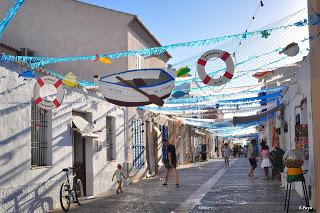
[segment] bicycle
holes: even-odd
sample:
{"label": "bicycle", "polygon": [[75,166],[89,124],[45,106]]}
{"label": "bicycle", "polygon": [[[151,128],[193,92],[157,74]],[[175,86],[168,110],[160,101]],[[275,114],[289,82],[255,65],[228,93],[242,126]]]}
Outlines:
{"label": "bicycle", "polygon": [[[74,170],[74,168],[68,167],[70,168],[65,168],[61,170],[64,172],[66,172],[67,179],[66,180],[64,183],[62,183],[60,190],[60,202],[62,209],[66,212],[68,211],[70,207],[71,199],[72,197],[72,201],[77,203],[80,207],[81,205],[83,200],[84,194],[83,186],[81,180],[79,179],[76,180],[76,173]],[[69,180],[69,176],[68,174],[69,170],[73,170],[73,174],[72,179],[73,177],[72,188]]]}

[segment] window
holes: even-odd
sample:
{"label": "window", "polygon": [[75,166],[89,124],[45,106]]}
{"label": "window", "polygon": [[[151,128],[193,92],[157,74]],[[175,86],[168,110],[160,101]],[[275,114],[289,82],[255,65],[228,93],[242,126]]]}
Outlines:
{"label": "window", "polygon": [[142,69],[143,61],[143,57],[139,55],[137,55],[136,58],[136,68],[138,69]]}
{"label": "window", "polygon": [[41,110],[32,100],[31,109],[31,166],[48,166],[49,164],[48,151],[49,153],[48,147],[47,132],[48,122],[47,115],[47,111],[45,110]]}
{"label": "window", "polygon": [[107,161],[116,160],[116,146],[114,136],[115,118],[110,116],[107,116],[106,119],[106,138],[107,156]]}
{"label": "window", "polygon": [[133,167],[138,168],[142,168],[144,165],[144,139],[143,141],[144,133],[144,124],[141,119],[133,119],[132,122],[133,150]]}
{"label": "window", "polygon": [[160,125],[160,129],[162,137],[162,140],[168,140],[169,138],[169,134],[168,127],[164,125]]}

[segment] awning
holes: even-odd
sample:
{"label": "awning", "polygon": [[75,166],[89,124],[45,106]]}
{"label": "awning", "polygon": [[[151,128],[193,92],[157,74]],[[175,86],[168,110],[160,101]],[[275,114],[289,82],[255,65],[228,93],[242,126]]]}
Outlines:
{"label": "awning", "polygon": [[233,117],[233,125],[236,126],[238,124],[252,122],[257,121],[262,118],[267,116],[275,112],[280,110],[281,107],[284,107],[284,105],[282,104],[266,112],[264,112],[260,114],[248,116],[242,117],[236,117],[238,116]]}
{"label": "awning", "polygon": [[72,117],[72,121],[75,126],[77,131],[81,134],[82,137],[87,137],[98,138],[99,135],[94,133],[93,132],[93,125],[90,124],[87,120],[82,117],[78,115],[73,115]]}

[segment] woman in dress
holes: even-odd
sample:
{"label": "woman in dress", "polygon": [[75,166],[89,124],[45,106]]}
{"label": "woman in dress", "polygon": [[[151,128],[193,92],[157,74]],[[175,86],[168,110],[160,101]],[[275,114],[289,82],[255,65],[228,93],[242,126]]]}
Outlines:
{"label": "woman in dress", "polygon": [[262,146],[261,154],[262,156],[262,161],[261,166],[264,170],[265,178],[269,179],[269,169],[271,166],[270,158],[269,149],[268,145],[266,145]]}

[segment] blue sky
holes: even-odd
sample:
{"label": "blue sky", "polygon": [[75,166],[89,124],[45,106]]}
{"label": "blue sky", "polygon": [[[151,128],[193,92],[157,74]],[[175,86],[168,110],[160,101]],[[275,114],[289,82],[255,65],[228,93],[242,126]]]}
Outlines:
{"label": "blue sky", "polygon": [[[81,1],[129,13],[136,14],[141,20],[163,45],[171,44],[179,42],[195,40],[214,37],[223,35],[239,33],[243,32],[247,26],[260,1],[258,0],[166,0],[82,0]],[[306,7],[307,0],[264,0],[264,7],[259,10],[249,30],[253,30],[266,25],[270,23],[295,12],[302,8]],[[188,49],[188,51],[181,49],[179,50],[169,51],[174,57],[173,61],[181,60],[197,53],[196,50]]]}

